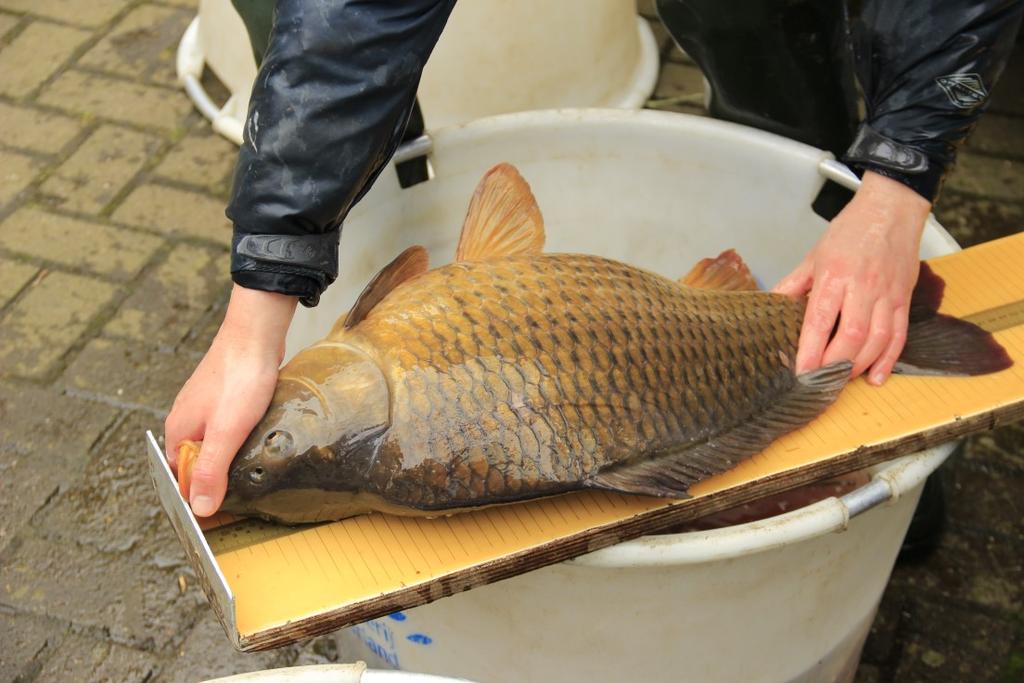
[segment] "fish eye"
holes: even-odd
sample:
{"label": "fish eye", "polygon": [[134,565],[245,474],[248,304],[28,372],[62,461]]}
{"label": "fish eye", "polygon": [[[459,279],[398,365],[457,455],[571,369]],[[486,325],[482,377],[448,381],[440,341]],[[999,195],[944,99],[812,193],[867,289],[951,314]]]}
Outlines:
{"label": "fish eye", "polygon": [[267,435],[264,442],[265,449],[270,453],[276,455],[289,455],[292,449],[293,443],[292,436],[287,431],[275,430]]}
{"label": "fish eye", "polygon": [[263,480],[265,472],[262,467],[257,467],[250,471],[249,476],[250,480],[254,483],[259,483]]}

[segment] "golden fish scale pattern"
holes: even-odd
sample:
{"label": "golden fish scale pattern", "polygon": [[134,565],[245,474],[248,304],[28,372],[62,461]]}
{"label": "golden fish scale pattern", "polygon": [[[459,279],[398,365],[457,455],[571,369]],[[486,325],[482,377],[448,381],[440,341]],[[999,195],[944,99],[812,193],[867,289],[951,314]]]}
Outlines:
{"label": "golden fish scale pattern", "polygon": [[801,306],[781,296],[757,292],[731,293],[691,288],[622,263],[591,256],[558,254],[452,264],[426,273],[396,289],[347,335],[375,356],[388,377],[391,393],[392,427],[369,476],[372,488],[394,502],[425,509],[474,505],[527,498],[579,488],[606,465],[651,456],[667,448],[705,440],[745,421],[784,394],[795,382],[791,370],[802,314]]}

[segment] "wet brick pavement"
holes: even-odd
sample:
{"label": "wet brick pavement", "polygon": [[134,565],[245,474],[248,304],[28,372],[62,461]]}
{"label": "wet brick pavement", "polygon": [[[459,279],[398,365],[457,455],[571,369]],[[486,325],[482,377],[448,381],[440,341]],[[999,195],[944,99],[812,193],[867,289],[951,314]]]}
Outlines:
{"label": "wet brick pavement", "polygon": [[[244,656],[233,651],[214,620],[150,487],[143,463],[142,430],[156,426],[215,330],[229,290],[226,269],[229,226],[222,213],[235,149],[213,133],[173,82],[174,47],[194,12],[195,0],[93,0],[75,4],[54,0],[0,0],[0,681],[187,681],[275,666],[332,661],[340,657],[333,639],[324,638],[269,653]],[[950,501],[949,525],[938,550],[920,562],[897,566],[866,647],[858,682],[1024,681],[1024,427],[1017,425],[971,439],[964,455],[942,469]],[[964,245],[1017,232],[1024,224],[1024,53],[1020,48],[936,209],[940,219]],[[701,114],[701,75],[656,27],[664,63],[654,107]]]}

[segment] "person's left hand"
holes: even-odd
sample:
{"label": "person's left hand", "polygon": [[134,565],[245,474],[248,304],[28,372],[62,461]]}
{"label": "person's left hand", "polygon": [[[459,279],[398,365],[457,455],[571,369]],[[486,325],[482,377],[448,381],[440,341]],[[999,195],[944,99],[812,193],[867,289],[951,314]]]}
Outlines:
{"label": "person's left hand", "polygon": [[[799,342],[795,368],[798,374],[841,360],[853,361],[852,378],[870,369],[867,381],[878,386],[887,379],[906,341],[911,294],[918,277],[920,239],[931,204],[904,184],[869,171],[850,203],[835,217],[824,235],[796,269],[777,284],[773,291],[795,297],[810,293]],[[829,340],[838,318],[839,324],[835,336]]]}

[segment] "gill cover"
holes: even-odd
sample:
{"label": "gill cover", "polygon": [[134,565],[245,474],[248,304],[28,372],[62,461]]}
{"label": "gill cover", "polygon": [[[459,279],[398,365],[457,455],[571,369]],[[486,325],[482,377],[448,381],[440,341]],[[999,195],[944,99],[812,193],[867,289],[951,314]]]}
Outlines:
{"label": "gill cover", "polygon": [[380,438],[389,425],[389,394],[385,377],[375,362],[365,353],[349,345],[325,340],[297,354],[282,370],[269,408],[241,448],[229,471],[228,494],[222,509],[242,513],[257,511],[260,497],[286,489],[316,488],[334,490],[354,490],[362,487],[365,473]]}

